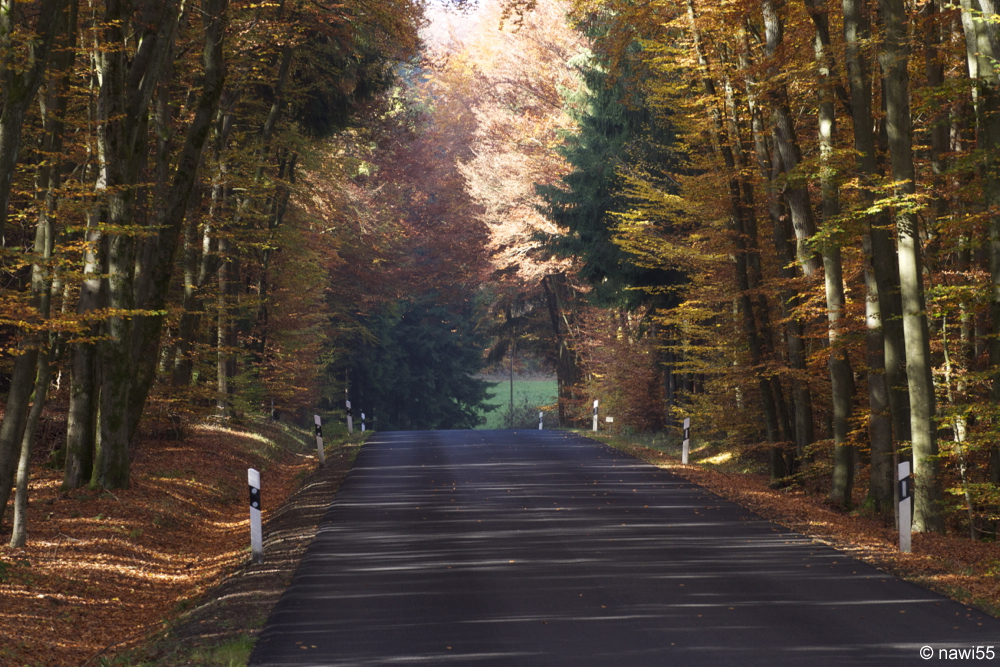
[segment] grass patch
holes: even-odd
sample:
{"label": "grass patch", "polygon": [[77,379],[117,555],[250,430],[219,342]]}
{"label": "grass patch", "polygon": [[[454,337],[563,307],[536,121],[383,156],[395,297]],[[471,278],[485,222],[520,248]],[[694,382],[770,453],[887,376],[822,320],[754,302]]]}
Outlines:
{"label": "grass patch", "polygon": [[[558,385],[556,379],[530,380],[520,380],[515,377],[514,382],[514,401],[515,407],[526,402],[532,406],[547,406],[556,403],[558,392]],[[479,415],[481,420],[485,418],[486,422],[477,428],[488,429],[503,428],[502,421],[502,414],[508,410],[510,405],[510,381],[495,383],[491,390],[493,395],[486,400],[485,406],[495,408],[491,410],[480,410]],[[555,416],[547,415],[551,423],[550,427],[554,427]]]}
{"label": "grass patch", "polygon": [[247,664],[255,642],[253,638],[245,635],[241,635],[211,648],[195,650],[190,657],[188,664],[201,665],[208,667],[243,667]]}
{"label": "grass patch", "polygon": [[[689,451],[689,463],[726,473],[761,473],[759,462],[753,456],[747,457],[745,452],[720,440],[695,441],[691,445]],[[682,440],[680,436],[669,433],[661,432],[646,434],[621,434],[605,432],[594,433],[592,430],[574,429],[579,434],[599,440],[623,452],[642,458],[640,449],[648,449],[656,451],[678,460],[682,459]]]}
{"label": "grass patch", "polygon": [[[213,645],[196,647],[174,652],[169,656],[170,664],[187,665],[202,667],[246,667],[257,639],[248,635],[240,634]],[[94,664],[104,667],[158,667],[165,664],[158,660],[153,662],[135,656],[135,651],[131,651],[110,658],[100,657]]]}

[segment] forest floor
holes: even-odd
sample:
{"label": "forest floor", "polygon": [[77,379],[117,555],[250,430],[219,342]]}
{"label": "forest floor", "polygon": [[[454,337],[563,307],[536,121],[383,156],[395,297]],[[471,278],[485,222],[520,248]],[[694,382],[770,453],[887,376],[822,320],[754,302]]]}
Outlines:
{"label": "forest floor", "polygon": [[[311,434],[264,422],[246,428],[203,425],[191,428],[182,441],[145,439],[135,452],[130,488],[111,492],[85,490],[60,491],[61,473],[37,462],[30,491],[28,547],[22,549],[0,548],[0,666],[35,666],[228,664],[247,655],[253,640],[246,635],[261,627],[313,534],[320,516],[307,517],[313,532],[297,530],[300,519],[289,521],[285,501],[294,496],[292,507],[311,507],[321,515],[355,456],[361,438],[327,446],[327,466],[319,471]],[[250,566],[246,470],[251,467],[261,471],[265,545],[265,565]]]}
{"label": "forest floor", "polygon": [[[858,512],[846,513],[831,506],[820,490],[809,491],[799,486],[778,490],[770,488],[768,475],[720,470],[714,466],[697,464],[697,451],[691,452],[694,465],[682,465],[678,456],[636,442],[630,438],[600,435],[598,439],[638,458],[673,472],[718,494],[753,510],[768,519],[885,571],[913,582],[996,617],[1000,617],[1000,546],[995,542],[973,541],[967,535],[922,533],[912,533],[912,553],[899,553],[898,533],[894,523]],[[855,480],[855,505],[859,507],[863,499],[866,480]]]}
{"label": "forest floor", "polygon": [[[132,488],[116,492],[59,491],[60,474],[40,466],[33,485],[30,515],[30,545],[25,549],[0,548],[0,665],[54,667],[104,665],[243,665],[269,612],[288,583],[325,510],[358,451],[360,438],[327,448],[327,467],[317,470],[315,453],[286,430],[264,427],[263,434],[211,426],[195,427],[183,441],[145,441],[136,453]],[[898,554],[895,529],[879,520],[833,510],[820,495],[797,488],[785,491],[769,489],[766,476],[681,465],[674,456],[626,439],[600,437],[611,445],[702,485],[781,524],[867,562],[994,615],[1000,615],[1000,547],[955,536],[914,534],[912,554]],[[265,525],[265,564],[249,565],[245,468],[262,470]]]}

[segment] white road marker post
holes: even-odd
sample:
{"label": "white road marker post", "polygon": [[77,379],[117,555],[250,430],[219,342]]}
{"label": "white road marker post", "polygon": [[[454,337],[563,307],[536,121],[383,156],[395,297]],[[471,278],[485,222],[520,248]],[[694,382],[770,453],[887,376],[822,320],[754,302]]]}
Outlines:
{"label": "white road marker post", "polygon": [[543,430],[543,413],[541,410],[539,413],[539,421],[538,428],[539,430]]}
{"label": "white road marker post", "polygon": [[322,433],[322,427],[321,418],[318,414],[314,414],[315,434],[320,467],[325,465],[325,455],[323,438]]}
{"label": "white road marker post", "polygon": [[363,434],[366,430],[366,424],[365,422],[366,416],[364,412],[361,412],[361,431]]}
{"label": "white road marker post", "polygon": [[593,431],[596,432],[598,431],[598,414],[599,400],[595,399],[593,403]]}
{"label": "white road marker post", "polygon": [[250,526],[252,561],[255,564],[263,563],[262,526],[261,521],[260,474],[256,469],[248,468],[248,476],[250,507]]}
{"label": "white road marker post", "polygon": [[684,425],[684,437],[682,445],[682,464],[687,465],[689,459],[690,437],[690,418],[685,418],[683,425]]}
{"label": "white road marker post", "polygon": [[910,463],[905,461],[898,464],[899,518],[899,542],[900,552],[907,553],[911,552],[911,500],[912,492],[910,474]]}
{"label": "white road marker post", "polygon": [[353,420],[351,403],[348,399],[346,402],[346,414],[347,426],[349,434],[353,434]]}

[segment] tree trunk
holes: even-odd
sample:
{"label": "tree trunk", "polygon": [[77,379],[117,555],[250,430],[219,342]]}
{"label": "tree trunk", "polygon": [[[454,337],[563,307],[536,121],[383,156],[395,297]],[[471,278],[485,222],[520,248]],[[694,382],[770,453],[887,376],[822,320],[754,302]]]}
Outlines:
{"label": "tree trunk", "polygon": [[63,487],[69,489],[82,487],[91,480],[96,445],[97,407],[99,395],[99,386],[96,374],[96,352],[94,343],[79,342],[74,345],[71,354],[70,397],[67,424],[66,457],[64,471]]}
{"label": "tree trunk", "polygon": [[100,488],[121,488],[129,485],[130,461],[129,449],[131,393],[135,368],[132,356],[134,319],[130,312],[137,308],[136,277],[136,236],[127,230],[134,225],[137,189],[148,145],[148,107],[171,46],[179,12],[176,0],[164,3],[156,25],[147,25],[134,53],[129,53],[125,47],[131,40],[132,3],[127,0],[107,0],[102,28],[105,45],[114,45],[95,53],[101,86],[98,100],[97,129],[99,153],[102,165],[106,218],[112,230],[107,239],[107,272],[105,280],[107,304],[114,314],[105,320],[106,337],[96,346],[101,368],[100,422],[91,485]]}
{"label": "tree trunk", "polygon": [[51,369],[48,351],[43,349],[38,355],[37,377],[35,382],[33,403],[22,440],[19,463],[17,473],[12,536],[9,545],[12,548],[24,547],[27,539],[28,488],[31,456],[36,432],[51,378]]}
{"label": "tree trunk", "polygon": [[[63,486],[67,488],[78,488],[88,483],[92,477],[97,438],[97,419],[100,390],[96,343],[91,341],[74,342],[71,352],[71,368],[66,448],[66,457]],[[102,283],[100,276],[103,272],[104,241],[99,230],[99,222],[95,213],[91,213],[88,220],[87,241],[84,252],[84,278],[80,288],[77,312],[81,314],[98,309],[102,304]],[[92,340],[97,338],[99,330],[97,325],[92,325],[88,333]]]}
{"label": "tree trunk", "polygon": [[183,267],[184,272],[183,283],[182,312],[178,328],[171,380],[172,387],[184,387],[190,385],[192,379],[193,363],[192,354],[199,316],[201,298],[200,291],[203,285],[198,282],[196,269],[200,262],[199,250],[200,246],[195,240],[198,224],[197,217],[189,214],[184,234]]}
{"label": "tree trunk", "polygon": [[[192,200],[184,235],[184,288],[182,304],[182,312],[178,334],[178,340],[171,383],[175,387],[189,386],[192,382],[194,360],[193,356],[194,344],[201,327],[204,296],[204,290],[210,280],[215,279],[219,264],[217,252],[213,252],[213,230],[211,224],[213,218],[217,186],[213,185],[213,203],[208,216],[200,221],[192,214],[196,209],[196,201]],[[200,225],[202,229],[200,241],[195,242],[194,237]],[[192,197],[196,200],[198,188],[192,188]]]}
{"label": "tree trunk", "polygon": [[576,386],[580,378],[580,372],[577,357],[570,341],[569,323],[573,315],[569,295],[571,288],[564,273],[546,275],[541,282],[545,294],[550,320],[557,345],[557,360],[556,364],[558,392],[558,418],[560,427],[568,427],[577,421],[568,414],[568,409],[575,405],[577,397]]}
{"label": "tree trunk", "polygon": [[[815,229],[812,207],[803,176],[795,171],[801,160],[801,156],[788,103],[787,89],[780,83],[768,92],[772,130],[771,181],[776,181],[783,173],[786,180],[783,190],[795,237],[795,255],[806,278],[812,277],[820,266],[819,258],[809,245]],[[783,20],[784,0],[765,0],[762,5],[765,31],[765,57],[769,61],[768,76],[772,79],[778,78],[779,67],[774,63],[783,44]],[[801,456],[815,439],[811,392],[807,382],[795,381],[793,393],[796,408],[795,429],[796,448]],[[797,295],[786,294],[782,300],[789,331],[789,362],[799,377],[807,377],[803,325],[792,313],[798,301]],[[789,262],[781,258],[785,253],[787,226],[782,219],[781,224],[774,224],[775,242],[784,275],[787,279],[795,276]]]}
{"label": "tree trunk", "polygon": [[216,345],[217,351],[217,413],[219,417],[226,418],[230,417],[229,410],[228,335],[229,317],[227,299],[229,293],[228,276],[232,262],[226,255],[228,248],[228,244],[225,238],[219,238],[219,252],[221,264],[218,272]]}
{"label": "tree trunk", "polygon": [[[22,31],[29,27],[15,25],[14,18],[17,14],[12,0],[0,0],[0,123],[0,238],[3,237],[25,116],[43,79],[54,41],[67,27],[64,15],[67,0],[43,0],[34,32],[38,39],[31,43],[27,69],[15,67],[14,59],[16,50],[12,37],[15,31]],[[0,525],[13,486],[17,457],[27,423],[29,398],[33,390],[38,350],[36,340],[25,342],[28,347],[16,359],[2,424],[0,428]]]}
{"label": "tree trunk", "polygon": [[[56,229],[57,190],[62,183],[59,162],[52,166],[44,165],[39,169],[37,180],[41,198],[34,250],[36,258],[32,266],[32,303],[44,321],[50,318],[52,288],[50,262],[54,252]],[[22,439],[20,460],[17,473],[14,524],[10,547],[23,547],[26,541],[27,499],[31,455],[37,428],[45,402],[51,376],[49,348],[53,347],[55,337],[41,331],[35,337],[39,352],[33,402]],[[43,105],[45,135],[42,146],[49,155],[58,155],[62,148],[62,116],[66,107],[65,89],[68,84],[69,68],[72,64],[72,42],[75,35],[75,11],[71,11],[63,32],[70,35],[69,40],[63,40],[63,48],[56,62],[65,67],[64,72],[56,75],[50,82],[47,103]]]}
{"label": "tree trunk", "polygon": [[815,27],[814,47],[820,80],[818,82],[818,129],[820,152],[820,174],[824,235],[819,244],[823,261],[828,320],[829,364],[833,410],[834,443],[833,470],[830,499],[833,504],[846,508],[851,508],[855,461],[855,448],[848,444],[849,421],[852,408],[853,376],[846,350],[838,342],[844,314],[845,299],[839,234],[834,227],[840,212],[839,193],[835,168],[831,163],[835,147],[836,121],[834,100],[835,66],[829,31],[829,19],[825,4],[814,0],[805,0]]}
{"label": "tree trunk", "polygon": [[[202,89],[178,159],[158,229],[149,239],[138,264],[131,235],[116,234],[109,238],[107,291],[109,306],[115,309],[163,310],[190,195],[198,176],[201,154],[219,102],[225,73],[222,52],[224,37],[226,0],[205,0],[201,11],[205,32],[204,54],[205,72]],[[108,204],[109,222],[127,227],[132,224],[139,163],[145,154],[147,109],[173,43],[180,8],[175,0],[160,6],[157,20],[150,25],[127,66],[122,52],[103,52],[98,56],[103,74],[99,135],[109,187]],[[130,439],[135,432],[155,374],[143,362],[156,359],[163,316],[143,314],[133,320],[114,316],[107,320],[108,337],[100,346],[102,378],[100,433],[92,483],[103,488],[128,485]],[[109,2],[105,21],[109,43],[123,43],[118,15],[126,9],[121,2]],[[129,374],[129,369],[144,371]],[[109,113],[116,109],[126,113]]]}
{"label": "tree trunk", "polygon": [[11,379],[11,388],[7,398],[3,423],[0,427],[0,526],[2,521],[14,482],[16,466],[21,443],[24,434],[37,366],[38,350],[34,347],[26,347],[15,360],[13,373]]}
{"label": "tree trunk", "polygon": [[[778,485],[787,473],[781,435],[776,398],[781,396],[780,383],[777,389],[766,375],[762,363],[765,357],[761,342],[770,340],[770,332],[759,330],[753,300],[750,293],[750,275],[748,271],[747,218],[753,215],[752,209],[746,210],[746,204],[753,205],[752,197],[740,182],[731,142],[725,131],[722,115],[717,106],[718,97],[715,84],[708,70],[708,62],[702,46],[694,0],[686,0],[687,11],[704,94],[708,100],[713,151],[722,162],[727,173],[727,190],[729,201],[729,226],[735,248],[733,259],[736,269],[735,273],[738,305],[749,346],[752,370],[758,386],[768,442],[774,445],[771,450],[771,481]],[[751,232],[757,230],[754,220]]]}
{"label": "tree trunk", "polygon": [[[31,306],[43,321],[49,319],[51,298],[51,278],[49,264],[54,249],[57,200],[55,194],[62,182],[58,160],[55,165],[45,162],[38,167],[36,181],[39,203],[39,213],[34,246],[35,259],[31,272]],[[66,108],[66,94],[73,57],[76,32],[76,14],[77,2],[73,2],[66,11],[60,8],[49,28],[62,47],[56,60],[57,70],[50,80],[47,93],[41,100],[43,131],[41,147],[47,156],[61,153],[63,128],[62,118]],[[29,344],[35,351],[33,355],[38,363],[33,391],[34,403],[24,422],[10,432],[11,437],[20,430],[21,453],[17,471],[17,493],[15,505],[14,532],[10,546],[23,546],[26,530],[27,488],[31,451],[37,426],[45,400],[51,373],[48,350],[50,343],[48,333],[40,332],[31,336]],[[7,468],[0,472],[0,491],[3,503],[0,507],[0,521],[10,492]],[[8,409],[12,418],[18,419],[20,410],[27,409],[27,402],[11,404],[9,400]],[[6,466],[8,461],[4,456],[0,461]],[[0,451],[7,444],[0,442]],[[9,446],[16,447],[12,439]]]}
{"label": "tree trunk", "polygon": [[[20,147],[24,120],[42,82],[52,50],[52,46],[62,27],[62,21],[68,0],[42,0],[37,13],[37,22],[35,26],[19,25],[15,24],[15,17],[26,13],[15,9],[18,0],[0,0],[0,239],[4,236],[11,191]],[[22,63],[15,63],[15,57],[18,47],[13,36],[17,33],[32,33],[36,38],[29,42],[26,68]]]}
{"label": "tree trunk", "polygon": [[896,476],[893,464],[892,425],[884,359],[884,347],[878,287],[873,265],[876,260],[873,253],[870,235],[865,234],[863,242],[866,260],[865,272],[866,294],[866,336],[867,378],[869,393],[869,425],[871,460],[869,486],[866,503],[882,516],[891,517],[894,512],[894,481]]}
{"label": "tree trunk", "polygon": [[[913,520],[913,530],[943,532],[942,493],[934,417],[935,403],[930,354],[929,333],[924,297],[920,241],[915,213],[909,211],[905,203],[897,209],[896,218],[899,269],[910,405],[911,436],[915,479],[915,506]],[[903,0],[879,0],[885,33],[883,47],[879,56],[884,78],[886,121],[893,181],[897,197],[908,201],[915,193],[915,172],[912,153],[909,90],[906,13]]]}
{"label": "tree trunk", "polygon": [[[760,85],[748,74],[746,78],[747,93],[755,155],[761,175],[766,185],[768,197],[768,208],[772,229],[772,236],[782,277],[787,281],[796,278],[796,271],[792,262],[793,252],[790,247],[790,232],[787,227],[787,210],[785,202],[776,182],[781,172],[780,156],[768,142],[768,134],[756,90]],[[793,385],[793,400],[795,407],[794,427],[788,422],[787,409],[782,409],[783,398],[776,396],[780,424],[786,433],[785,440],[795,443],[794,457],[801,459],[805,454],[806,448],[814,439],[811,393],[807,383],[795,381]],[[801,376],[805,375],[805,352],[802,323],[794,315],[794,309],[798,303],[798,296],[792,289],[783,288],[778,296],[782,316],[786,322],[785,327],[789,365]],[[762,331],[770,331],[770,321],[762,321]],[[749,58],[741,64],[744,70],[749,73]],[[776,392],[777,377],[772,377],[772,393]],[[744,38],[744,50],[749,53],[749,45]],[[760,278],[756,287],[751,283],[753,289],[760,290]],[[755,269],[759,277],[761,272],[759,265]]]}
{"label": "tree trunk", "polygon": [[[983,158],[980,168],[985,205],[993,212],[988,219],[989,240],[988,249],[991,282],[990,309],[991,326],[988,345],[991,382],[991,397],[994,404],[1000,403],[1000,215],[995,214],[1000,206],[1000,76],[996,64],[1000,55],[1000,45],[995,21],[997,8],[994,0],[961,0],[962,22],[966,43],[968,71],[973,84],[973,102],[977,124],[977,146]],[[1000,448],[993,445],[990,456],[990,479],[993,484],[1000,483]]]}
{"label": "tree trunk", "polygon": [[[788,102],[787,90],[783,84],[778,84],[771,93],[771,106],[774,147],[780,155],[787,181],[785,190],[797,243],[796,255],[805,275],[809,278],[818,271],[821,265],[820,259],[809,244],[816,231],[812,208],[804,175],[795,171],[801,161],[801,155]],[[784,29],[782,15],[785,0],[763,0],[762,5],[766,37],[765,54],[768,60],[774,60],[782,47]],[[778,66],[771,66],[769,73],[773,78],[778,76]]]}
{"label": "tree trunk", "polygon": [[[295,180],[295,171],[299,155],[294,154],[282,159],[278,172],[278,181],[287,180],[287,184],[279,183],[272,204],[268,222],[269,240],[273,238],[277,228],[283,223],[291,193],[291,187]],[[269,243],[262,252],[258,290],[259,303],[255,319],[256,327],[259,333],[256,349],[259,356],[263,356],[266,348],[268,331],[266,326],[269,318],[269,305],[268,300],[270,277],[270,266],[272,251]]]}
{"label": "tree trunk", "polygon": [[[909,399],[905,366],[905,348],[903,336],[896,250],[887,230],[888,218],[884,211],[868,216],[868,233],[866,237],[871,258],[866,271],[866,317],[867,325],[869,406],[872,410],[871,425],[872,475],[869,494],[884,511],[893,511],[891,504],[895,472],[892,468],[893,445],[884,420],[883,406],[888,402],[891,428],[898,443],[910,440]],[[861,204],[866,208],[871,208],[876,198],[872,180],[878,175],[870,71],[869,64],[864,54],[864,45],[871,35],[862,0],[843,0],[845,47],[845,60],[850,89],[854,142],[861,185]]]}
{"label": "tree trunk", "polygon": [[[210,132],[212,121],[216,116],[226,77],[225,63],[222,56],[226,33],[228,0],[204,0],[201,13],[205,31],[203,50],[204,76],[201,94],[195,107],[195,112],[186,132],[184,145],[177,159],[160,227],[150,254],[149,265],[142,275],[144,300],[140,305],[144,310],[159,311],[165,309],[176,254],[179,247],[185,220],[199,176],[203,150]],[[156,360],[163,322],[163,315],[143,315],[139,320],[141,340],[132,348],[134,354],[142,355],[142,359],[134,359],[133,363],[138,367],[143,359]],[[134,413],[142,409],[151,388],[154,376],[151,371],[134,383],[133,391],[138,392],[133,401]],[[138,420],[132,419],[133,429]]]}

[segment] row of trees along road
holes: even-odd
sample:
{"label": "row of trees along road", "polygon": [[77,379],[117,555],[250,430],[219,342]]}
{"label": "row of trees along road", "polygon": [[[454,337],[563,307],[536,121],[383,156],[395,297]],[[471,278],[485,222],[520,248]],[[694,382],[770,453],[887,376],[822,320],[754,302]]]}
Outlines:
{"label": "row of trees along road", "polygon": [[547,355],[558,373],[560,425],[589,422],[590,401],[598,396],[619,429],[658,430],[690,415],[700,433],[743,445],[779,485],[802,483],[826,490],[832,502],[848,509],[860,497],[872,512],[892,516],[894,461],[912,458],[916,476],[916,530],[941,531],[948,521],[976,536],[994,534],[998,511],[1000,362],[1000,191],[996,12],[988,0],[824,0],[490,1],[468,6],[454,33],[429,33],[423,60],[415,61],[425,7],[406,1],[356,0],[329,6],[313,2],[0,0],[0,225],[5,283],[0,301],[8,394],[0,434],[0,508],[17,485],[13,544],[23,541],[28,465],[48,390],[67,399],[67,435],[53,454],[67,485],[125,486],[144,406],[154,405],[181,425],[190,411],[225,416],[274,401],[281,410],[342,405],[345,387],[381,429],[469,427],[487,388],[467,375],[481,364],[491,335],[494,357],[526,344]]}
{"label": "row of trees along road", "polygon": [[[249,2],[238,0],[2,0],[0,6],[0,230],[4,284],[0,297],[6,399],[0,435],[0,511],[5,510],[15,485],[13,545],[24,543],[30,452],[50,387],[68,404],[65,443],[53,452],[53,463],[64,466],[64,486],[124,487],[129,481],[131,451],[150,395],[179,426],[190,411],[213,410],[221,417],[248,405],[258,408],[272,398],[285,411],[317,405],[324,387],[321,371],[336,357],[335,333],[354,326],[361,287],[331,295],[326,287],[363,248],[388,245],[377,233],[358,239],[358,228],[385,216],[353,179],[365,166],[366,130],[397,116],[391,96],[396,64],[417,54],[421,7],[408,0],[354,0],[333,4],[288,0]],[[365,285],[374,282],[370,257]]]}
{"label": "row of trees along road", "polygon": [[549,321],[547,340],[560,378],[560,423],[583,422],[592,397],[600,396],[618,425],[645,430],[691,415],[702,434],[718,433],[764,454],[775,486],[797,481],[826,487],[832,503],[849,508],[860,478],[866,508],[892,517],[895,461],[912,458],[916,480],[914,526],[917,531],[944,531],[946,519],[975,537],[995,534],[998,506],[1000,400],[1000,163],[999,17],[989,0],[738,0],[734,2],[581,0],[563,3],[508,0],[481,7],[475,27],[442,43],[434,76],[437,85],[474,116],[471,157],[460,161],[467,191],[481,207],[478,218],[489,229],[496,298],[517,308],[494,307],[497,319]]}

